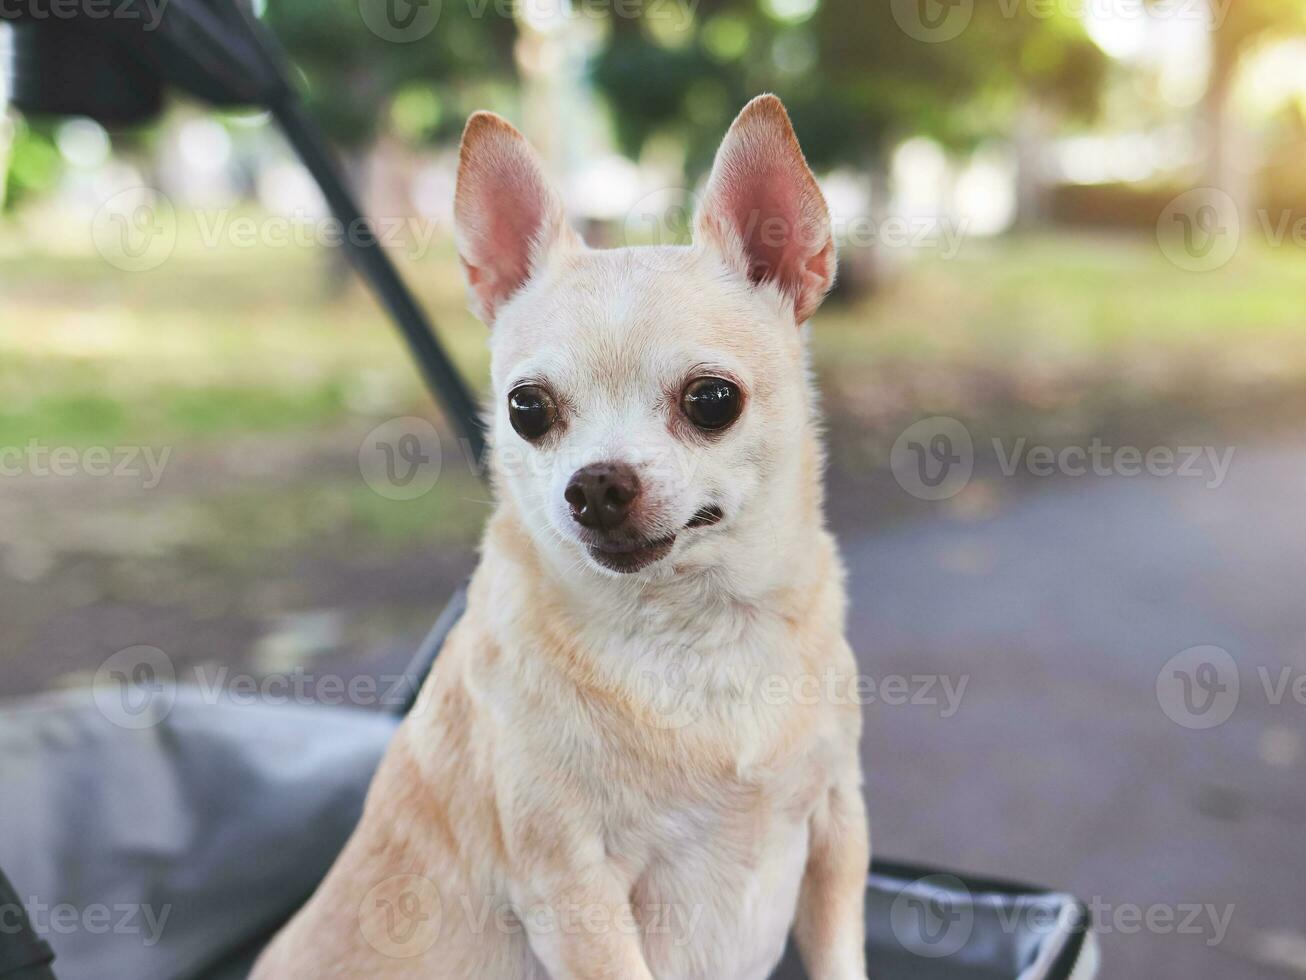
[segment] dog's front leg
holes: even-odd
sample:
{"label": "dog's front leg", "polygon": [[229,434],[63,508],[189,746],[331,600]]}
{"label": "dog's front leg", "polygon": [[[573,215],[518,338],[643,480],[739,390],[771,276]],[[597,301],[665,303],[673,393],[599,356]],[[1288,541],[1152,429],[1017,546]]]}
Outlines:
{"label": "dog's front leg", "polygon": [[525,916],[532,949],[553,980],[654,980],[644,957],[639,926],[629,902],[629,886],[611,867],[599,866],[536,890],[531,913]]}
{"label": "dog's front leg", "polygon": [[869,861],[869,828],[858,776],[854,773],[833,787],[811,818],[810,849],[793,932],[810,980],[864,980],[866,973],[864,945],[864,894]]}

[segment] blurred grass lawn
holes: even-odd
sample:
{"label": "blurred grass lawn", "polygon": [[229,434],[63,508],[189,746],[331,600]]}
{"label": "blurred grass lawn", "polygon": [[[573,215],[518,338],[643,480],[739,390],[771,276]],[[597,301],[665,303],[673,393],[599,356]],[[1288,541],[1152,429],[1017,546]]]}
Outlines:
{"label": "blurred grass lawn", "polygon": [[[18,246],[13,230],[0,229],[0,445],[19,445],[34,437],[59,446],[151,441],[173,444],[246,433],[313,429],[423,407],[424,395],[399,341],[373,300],[317,250],[306,248],[208,248],[184,235],[174,255],[158,269],[136,273],[118,271],[89,250],[58,255]],[[1296,382],[1305,368],[1306,258],[1295,249],[1248,248],[1225,269],[1199,274],[1178,270],[1145,238],[1065,236],[969,242],[951,262],[927,257],[911,264],[873,299],[829,306],[814,324],[815,361],[834,399],[831,411],[882,414],[947,410],[972,418],[984,415],[984,385],[1036,410],[1071,408],[1085,396],[1136,402],[1175,397],[1175,385],[1200,376],[1218,391]],[[484,328],[467,313],[455,260],[446,247],[418,263],[396,256],[469,376],[480,384],[486,372]]]}
{"label": "blurred grass lawn", "polygon": [[[4,478],[0,484],[0,617],[10,630],[10,663],[28,671],[12,689],[35,690],[143,637],[188,662],[224,662],[268,648],[304,652],[282,620],[325,609],[341,615],[337,649],[364,652],[425,628],[449,588],[470,568],[472,547],[490,507],[487,492],[446,440],[442,476],[432,491],[410,501],[386,499],[361,480],[357,452],[373,426],[399,415],[437,416],[394,330],[369,295],[327,254],[311,248],[208,249],[185,228],[172,258],[153,271],[130,274],[111,267],[72,231],[67,239],[0,224],[0,447],[146,446],[173,451],[162,484],[147,491],[131,480]],[[1306,391],[1306,262],[1294,251],[1244,250],[1228,267],[1202,275],[1177,270],[1146,238],[1061,236],[969,242],[952,262],[927,256],[905,265],[875,297],[829,304],[813,326],[814,355],[830,420],[835,479],[882,479],[885,453],[903,427],[928,414],[963,418],[977,439],[992,434],[1052,442],[1144,428],[1148,437],[1176,439],[1192,421],[1236,411],[1263,427],[1256,405],[1291,403],[1284,393]],[[466,312],[461,278],[447,246],[419,262],[396,256],[468,376],[481,384],[487,369],[485,329]],[[894,518],[890,494],[845,493],[844,531]]]}
{"label": "blurred grass lawn", "polygon": [[1079,233],[969,242],[954,261],[926,260],[917,263],[874,299],[821,316],[814,328],[815,361],[824,378],[836,440],[841,417],[854,419],[872,458],[879,461],[897,433],[917,418],[949,414],[965,420],[974,434],[1065,443],[1101,435],[1170,441],[1197,430],[1233,426],[1246,436],[1246,424],[1268,424],[1271,414],[1296,414],[1306,383],[1306,252],[1247,244],[1225,268],[1203,273],[1186,272],[1169,263],[1151,237]]}
{"label": "blurred grass lawn", "polygon": [[[155,445],[200,452],[238,440],[286,445],[312,432],[336,447],[337,466],[278,481],[275,506],[257,489],[187,494],[191,527],[211,527],[206,551],[241,553],[233,527],[247,543],[291,543],[323,532],[322,521],[350,522],[362,536],[410,540],[414,535],[473,534],[485,512],[485,495],[464,465],[431,497],[417,504],[386,501],[368,492],[347,463],[363,432],[395,414],[435,415],[396,334],[370,296],[327,253],[307,247],[209,248],[183,223],[177,249],[157,270],[132,273],[115,269],[83,242],[38,248],[10,227],[0,235],[0,446]],[[1294,249],[1247,248],[1222,270],[1201,274],[1180,271],[1146,238],[1059,235],[968,243],[951,262],[928,256],[906,265],[876,297],[828,306],[814,325],[813,341],[839,460],[846,466],[875,465],[902,426],[927,414],[955,414],[983,432],[1054,439],[1173,415],[1178,418],[1306,387],[1305,260]],[[469,376],[481,384],[487,369],[484,328],[468,314],[454,257],[446,245],[418,262],[395,255]]]}

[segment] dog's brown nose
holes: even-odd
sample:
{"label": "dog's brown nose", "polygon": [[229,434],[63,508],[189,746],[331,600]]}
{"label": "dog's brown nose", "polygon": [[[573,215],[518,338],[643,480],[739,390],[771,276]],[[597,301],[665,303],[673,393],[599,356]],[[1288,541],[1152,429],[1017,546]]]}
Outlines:
{"label": "dog's brown nose", "polygon": [[628,465],[616,463],[599,463],[584,467],[574,474],[564,494],[574,519],[584,527],[597,530],[610,530],[622,524],[629,517],[633,504],[640,492],[639,480],[634,470]]}

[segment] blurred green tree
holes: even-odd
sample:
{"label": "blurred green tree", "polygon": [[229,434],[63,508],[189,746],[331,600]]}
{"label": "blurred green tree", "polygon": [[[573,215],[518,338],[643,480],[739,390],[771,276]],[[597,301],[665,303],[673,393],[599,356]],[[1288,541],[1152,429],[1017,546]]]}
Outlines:
{"label": "blurred green tree", "polygon": [[512,50],[517,31],[512,18],[503,14],[503,5],[486,0],[442,3],[438,0],[269,0],[265,18],[302,74],[308,107],[336,145],[349,152],[365,150],[395,122],[407,139],[440,140],[456,134],[468,109],[499,100],[487,95],[484,87],[509,84],[514,74]]}
{"label": "blurred green tree", "polygon": [[1248,158],[1256,152],[1254,141],[1247,135],[1234,105],[1233,94],[1239,72],[1247,55],[1262,44],[1306,32],[1306,7],[1298,0],[1209,0],[1211,30],[1210,71],[1204,102],[1207,145],[1207,157],[1204,178],[1206,183],[1228,193],[1241,213],[1246,214],[1253,205],[1255,173],[1262,161]]}
{"label": "blurred green tree", "polygon": [[49,122],[31,123],[15,113],[6,118],[0,115],[0,173],[4,183],[0,190],[0,211],[13,210],[25,199],[50,190],[57,184],[61,171],[61,159],[51,133],[52,126]]}
{"label": "blurred green tree", "polygon": [[933,6],[964,19],[951,26],[932,23],[928,0],[704,0],[693,13],[677,0],[644,0],[641,18],[613,17],[609,40],[594,66],[597,82],[612,103],[619,137],[626,151],[636,155],[653,135],[668,131],[687,145],[686,171],[694,177],[709,164],[721,131],[746,99],[762,91],[774,91],[786,100],[812,163],[819,168],[837,165],[880,166],[893,143],[908,135],[925,134],[961,151],[990,136],[1010,133],[1015,118],[1032,103],[1085,118],[1094,114],[1107,60],[1087,36],[1079,19],[1045,5],[978,0]]}
{"label": "blurred green tree", "polygon": [[[384,175],[391,169],[394,144],[381,138],[392,133],[410,145],[455,139],[471,110],[503,105],[514,74],[513,46],[518,32],[510,10],[492,0],[269,0],[264,17],[302,76],[302,92],[309,110],[340,153],[357,186],[398,186]],[[324,281],[329,292],[342,290],[351,278],[340,274],[345,253],[330,249]],[[363,206],[404,207],[406,202],[367,201]]]}
{"label": "blurred green tree", "polygon": [[[1018,218],[1027,222],[1038,217],[1044,193],[1033,162],[1051,120],[1095,115],[1109,62],[1088,36],[1081,20],[1063,6],[993,0],[704,0],[691,12],[684,0],[642,0],[642,17],[612,16],[610,33],[595,65],[596,82],[611,102],[618,137],[625,151],[637,157],[649,141],[666,134],[686,148],[685,176],[691,184],[709,167],[723,131],[746,100],[766,90],[784,98],[811,164],[819,171],[845,164],[866,175],[873,210],[881,205],[890,152],[904,138],[924,134],[962,153],[995,136],[1014,138],[1016,145]],[[873,289],[882,275],[877,249],[867,247],[845,257],[841,286],[848,293]]]}

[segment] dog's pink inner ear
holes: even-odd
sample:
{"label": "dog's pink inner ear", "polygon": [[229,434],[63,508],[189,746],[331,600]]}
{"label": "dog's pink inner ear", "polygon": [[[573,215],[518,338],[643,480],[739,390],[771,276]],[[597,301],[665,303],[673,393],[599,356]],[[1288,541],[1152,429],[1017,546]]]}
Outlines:
{"label": "dog's pink inner ear", "polygon": [[729,261],[756,284],[774,281],[794,301],[796,321],[803,323],[815,313],[834,282],[836,264],[835,248],[827,205],[803,155],[783,104],[774,96],[764,96],[751,102],[731,128],[720,150],[697,221],[698,232],[723,251]]}
{"label": "dog's pink inner ear", "polygon": [[493,323],[498,310],[525,284],[547,253],[567,235],[563,205],[545,176],[538,157],[522,135],[499,116],[480,112],[469,121],[463,142],[455,201],[455,223],[458,248],[478,317],[488,324]]}

